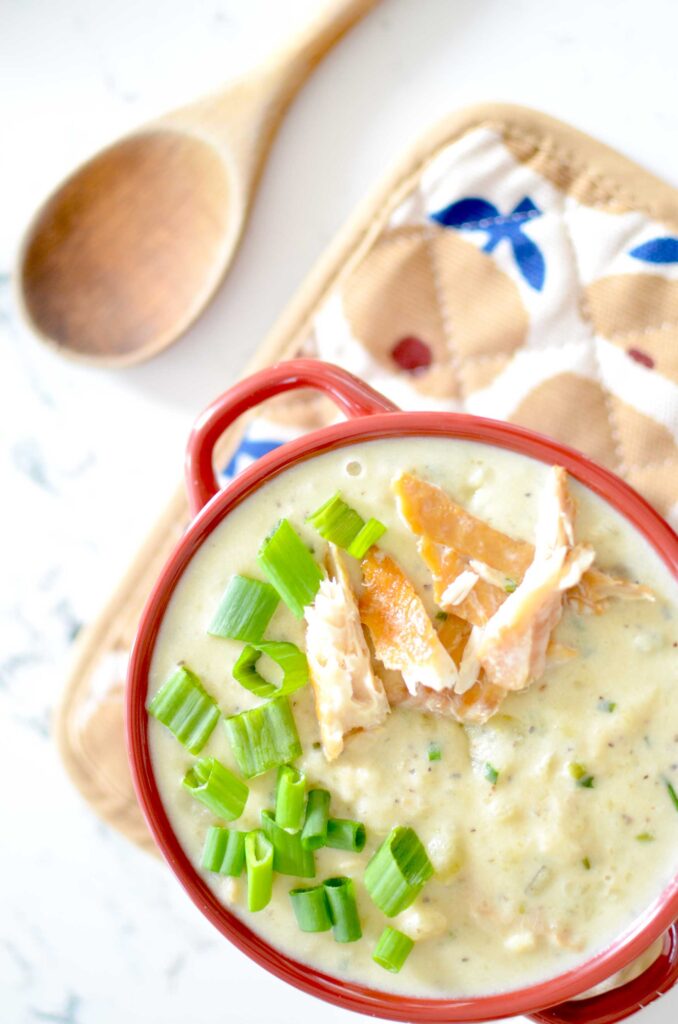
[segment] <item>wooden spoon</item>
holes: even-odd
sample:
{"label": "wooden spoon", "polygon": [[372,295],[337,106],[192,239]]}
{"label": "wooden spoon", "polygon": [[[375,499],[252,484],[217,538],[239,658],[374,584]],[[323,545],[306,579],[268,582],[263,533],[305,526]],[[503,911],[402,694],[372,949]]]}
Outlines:
{"label": "wooden spoon", "polygon": [[125,366],[148,359],[176,340],[200,314],[213,295],[234,256],[265,159],[286,108],[312,70],[333,45],[378,0],[336,0],[314,24],[267,63],[220,93],[162,117],[103,150],[71,175],[41,207],[27,231],[19,256],[18,283],[23,312],[38,335],[65,355],[107,366]]}

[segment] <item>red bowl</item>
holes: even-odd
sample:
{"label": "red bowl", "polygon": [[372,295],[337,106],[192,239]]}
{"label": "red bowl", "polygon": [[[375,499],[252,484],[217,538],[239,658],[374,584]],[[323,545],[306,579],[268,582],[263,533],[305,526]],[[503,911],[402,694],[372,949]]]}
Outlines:
{"label": "red bowl", "polygon": [[[514,425],[463,414],[432,412],[403,412],[364,383],[338,367],[312,360],[298,360],[276,365],[242,381],[215,401],[198,419],[187,445],[186,478],[193,520],[161,572],[143,612],[130,659],[127,690],[127,736],[130,765],[138,800],[158,847],[193,902],[223,935],[259,964],[296,987],[350,1010],[399,1021],[433,1022],[480,1021],[523,1013],[544,1024],[612,1024],[625,1018],[673,986],[678,977],[678,874],[658,897],[615,941],[577,967],[544,982],[503,993],[462,999],[429,999],[390,994],[331,976],[294,959],[270,945],[221,904],[190,863],[175,836],[160,799],[149,752],[146,704],[149,670],[157,634],[172,593],[189,562],[210,532],[246,497],[275,475],[320,453],[362,441],[423,435],[480,441],[561,466],[614,507],[647,539],[678,580],[678,538],[665,521],[623,481],[570,448]],[[302,387],[316,388],[330,397],[347,417],[347,421],[315,431],[260,458],[220,493],[213,469],[213,448],[225,429],[245,411],[278,393]],[[570,1000],[606,979],[647,950],[661,934],[666,934],[661,956],[638,979],[603,995],[575,1002]]]}

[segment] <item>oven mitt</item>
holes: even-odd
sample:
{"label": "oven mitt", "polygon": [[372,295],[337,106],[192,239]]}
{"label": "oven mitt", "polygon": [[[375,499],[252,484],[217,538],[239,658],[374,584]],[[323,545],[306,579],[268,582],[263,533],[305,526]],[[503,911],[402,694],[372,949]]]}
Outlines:
{"label": "oven mitt", "polygon": [[[460,410],[522,424],[581,450],[628,481],[676,526],[678,522],[678,192],[596,141],[540,113],[517,107],[486,105],[453,115],[417,144],[354,216],[296,297],[247,371],[296,355],[316,356],[350,369],[405,409]],[[82,638],[56,721],[59,746],[70,776],[98,815],[140,845],[153,848],[134,797],[124,749],[123,696],[127,654],[144,601],[175,540],[189,519],[181,487],[103,613]],[[337,416],[334,407],[318,395],[299,393],[275,399],[244,427],[237,425],[223,441],[222,462],[225,480],[270,449]]]}

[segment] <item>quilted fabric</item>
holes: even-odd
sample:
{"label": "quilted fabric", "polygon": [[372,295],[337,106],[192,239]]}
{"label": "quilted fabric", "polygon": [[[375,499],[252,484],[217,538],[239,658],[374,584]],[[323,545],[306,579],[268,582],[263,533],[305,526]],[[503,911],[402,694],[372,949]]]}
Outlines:
{"label": "quilted fabric", "polygon": [[[676,525],[678,521],[678,238],[648,214],[625,206],[620,199],[586,187],[580,178],[560,173],[515,132],[478,126],[431,158],[363,257],[316,312],[302,351],[336,363],[361,376],[406,409],[462,410],[521,424],[567,442],[625,478]],[[261,423],[252,429],[277,440],[275,420],[265,429]]]}

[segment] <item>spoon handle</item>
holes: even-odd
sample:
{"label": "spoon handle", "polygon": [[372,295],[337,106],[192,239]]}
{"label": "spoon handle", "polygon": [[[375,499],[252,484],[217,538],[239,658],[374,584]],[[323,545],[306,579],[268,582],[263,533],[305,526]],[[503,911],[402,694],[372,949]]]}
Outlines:
{"label": "spoon handle", "polygon": [[313,21],[263,63],[219,93],[164,116],[159,123],[186,131],[197,131],[219,148],[250,191],[256,183],[265,157],[287,107],[307,78],[329,50],[361,17],[377,4],[380,0],[332,0]]}
{"label": "spoon handle", "polygon": [[308,77],[328,52],[343,36],[358,21],[377,4],[380,0],[332,0],[305,29],[271,57],[271,66],[279,72],[278,101],[286,107]]}

